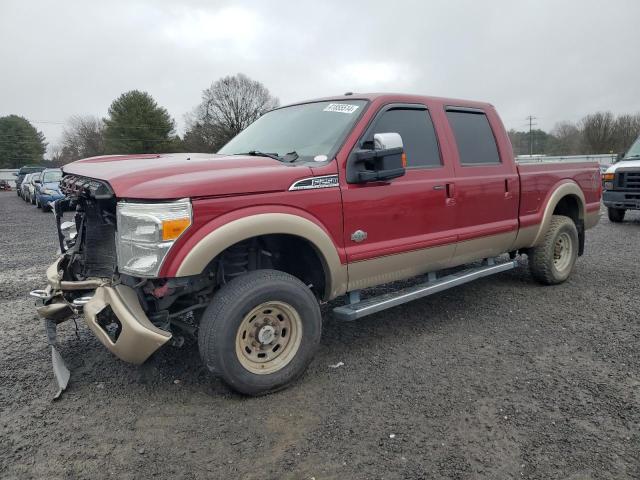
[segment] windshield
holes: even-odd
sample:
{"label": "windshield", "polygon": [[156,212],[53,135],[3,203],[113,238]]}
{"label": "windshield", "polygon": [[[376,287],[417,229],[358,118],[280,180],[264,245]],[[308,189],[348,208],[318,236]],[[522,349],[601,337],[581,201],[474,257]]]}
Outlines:
{"label": "windshield", "polygon": [[640,136],[631,147],[627,153],[624,158],[624,160],[639,159],[640,159]]}
{"label": "windshield", "polygon": [[58,182],[59,182],[62,177],[62,172],[59,170],[55,170],[51,171],[48,171],[44,172],[43,179],[43,183]]}
{"label": "windshield", "polygon": [[41,174],[42,173],[33,173],[30,181],[32,182],[30,183],[35,183],[36,180],[40,180]]}
{"label": "windshield", "polygon": [[288,153],[296,152],[299,160],[311,160],[322,161],[331,159],[348,133],[359,117],[366,103],[363,99],[348,101],[327,101],[296,105],[275,110],[265,114],[236,136],[219,151],[220,154],[241,154],[251,152],[262,152],[284,156]]}

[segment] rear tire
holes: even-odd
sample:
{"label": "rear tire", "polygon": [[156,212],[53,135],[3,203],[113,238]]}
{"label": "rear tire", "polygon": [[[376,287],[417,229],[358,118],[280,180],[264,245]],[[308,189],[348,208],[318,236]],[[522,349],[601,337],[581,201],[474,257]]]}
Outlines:
{"label": "rear tire", "polygon": [[198,341],[200,355],[204,363],[210,371],[219,376],[233,389],[246,395],[261,395],[285,388],[301,376],[314,356],[320,341],[322,325],[322,320],[318,302],[309,288],[297,278],[283,272],[272,270],[257,270],[241,275],[220,288],[205,311],[199,326]]}
{"label": "rear tire", "polygon": [[626,211],[626,209],[620,209],[609,207],[608,208],[608,217],[610,221],[614,223],[618,223],[623,222]]}
{"label": "rear tire", "polygon": [[575,224],[571,218],[560,215],[553,215],[550,225],[541,244],[529,250],[529,265],[532,276],[539,282],[546,285],[554,285],[564,282],[571,273],[578,255],[579,243],[578,232]]}

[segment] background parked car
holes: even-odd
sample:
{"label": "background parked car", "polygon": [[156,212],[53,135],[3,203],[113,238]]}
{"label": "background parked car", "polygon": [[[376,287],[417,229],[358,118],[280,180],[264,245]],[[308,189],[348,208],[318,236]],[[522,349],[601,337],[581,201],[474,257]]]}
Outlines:
{"label": "background parked car", "polygon": [[28,165],[21,167],[17,174],[16,181],[16,191],[19,196],[22,196],[23,190],[21,189],[21,185],[24,180],[26,175],[31,173],[40,172],[46,168],[43,166]]}
{"label": "background parked car", "polygon": [[40,179],[35,182],[35,202],[36,206],[44,211],[49,211],[51,208],[49,203],[57,200],[63,197],[63,195],[59,189],[59,182],[62,177],[62,173],[61,169],[46,169],[42,171]]}
{"label": "background parked car", "polygon": [[35,172],[30,175],[29,180],[26,187],[27,192],[27,196],[25,200],[35,205],[35,193],[36,181],[40,179],[41,175],[41,172]]}
{"label": "background parked car", "polygon": [[5,180],[0,180],[0,190],[4,191],[8,191],[11,190],[11,187],[9,183]]}
{"label": "background parked car", "polygon": [[20,196],[23,200],[28,201],[28,187],[30,179],[32,175],[31,173],[27,173],[22,179],[18,188],[20,192]]}

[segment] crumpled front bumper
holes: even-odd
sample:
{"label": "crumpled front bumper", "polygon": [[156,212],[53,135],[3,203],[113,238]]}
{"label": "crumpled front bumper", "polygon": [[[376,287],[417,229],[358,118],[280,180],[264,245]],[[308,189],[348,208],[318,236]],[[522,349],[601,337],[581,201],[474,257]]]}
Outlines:
{"label": "crumpled front bumper", "polygon": [[133,288],[120,284],[114,284],[108,279],[91,279],[83,281],[66,281],[61,279],[60,271],[61,257],[47,269],[48,287],[44,290],[31,292],[33,296],[38,296],[43,300],[44,305],[38,308],[38,315],[57,324],[77,314],[83,314],[86,323],[103,345],[119,358],[129,363],[140,364],[171,338],[171,334],[153,325],[145,313]]}

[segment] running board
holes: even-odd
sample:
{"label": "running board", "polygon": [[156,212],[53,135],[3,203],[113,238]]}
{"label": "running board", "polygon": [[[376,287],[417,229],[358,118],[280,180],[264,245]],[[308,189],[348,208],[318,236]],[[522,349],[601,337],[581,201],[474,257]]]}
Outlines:
{"label": "running board", "polygon": [[493,265],[492,258],[482,266],[455,273],[395,292],[385,294],[354,303],[334,308],[333,314],[336,319],[346,321],[353,321],[368,315],[446,290],[450,288],[470,282],[474,280],[516,268],[519,264],[515,260]]}

